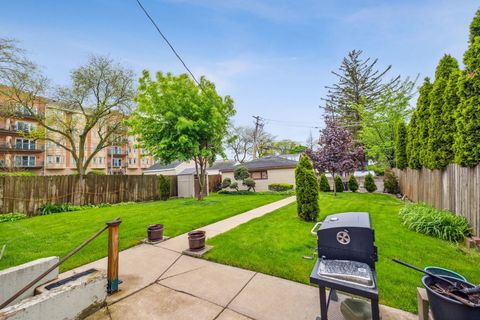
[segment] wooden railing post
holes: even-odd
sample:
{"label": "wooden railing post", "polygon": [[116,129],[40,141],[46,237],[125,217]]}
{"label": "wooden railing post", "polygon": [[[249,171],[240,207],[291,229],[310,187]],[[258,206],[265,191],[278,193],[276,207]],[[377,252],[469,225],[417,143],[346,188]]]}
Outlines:
{"label": "wooden railing post", "polygon": [[119,226],[122,220],[115,220],[107,223],[109,231],[108,238],[108,255],[107,278],[107,292],[110,294],[114,293],[118,291],[119,280],[118,276],[119,272]]}

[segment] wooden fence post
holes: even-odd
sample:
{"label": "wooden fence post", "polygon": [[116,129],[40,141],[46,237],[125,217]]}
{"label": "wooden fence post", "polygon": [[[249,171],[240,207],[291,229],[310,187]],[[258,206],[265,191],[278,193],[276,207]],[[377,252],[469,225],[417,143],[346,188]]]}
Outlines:
{"label": "wooden fence post", "polygon": [[108,238],[108,255],[107,278],[107,292],[110,294],[114,293],[118,291],[119,279],[118,280],[119,268],[119,226],[122,220],[115,220],[107,223],[109,231]]}

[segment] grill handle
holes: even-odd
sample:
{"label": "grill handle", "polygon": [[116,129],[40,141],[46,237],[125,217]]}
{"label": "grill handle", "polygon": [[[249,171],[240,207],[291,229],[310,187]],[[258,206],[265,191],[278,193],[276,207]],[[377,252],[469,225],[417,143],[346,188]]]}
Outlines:
{"label": "grill handle", "polygon": [[315,236],[317,235],[316,232],[318,231],[314,230],[323,223],[321,222],[317,222],[313,227],[310,232],[311,232],[311,234]]}

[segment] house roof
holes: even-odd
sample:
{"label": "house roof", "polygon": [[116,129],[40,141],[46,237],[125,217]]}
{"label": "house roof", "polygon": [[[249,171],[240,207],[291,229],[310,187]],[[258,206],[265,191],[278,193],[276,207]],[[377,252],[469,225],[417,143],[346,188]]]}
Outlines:
{"label": "house roof", "polygon": [[173,169],[180,165],[183,162],[178,160],[168,164],[160,163],[162,162],[157,162],[147,169],[144,170],[146,171],[153,171],[166,170]]}
{"label": "house roof", "polygon": [[[217,161],[213,163],[211,167],[207,168],[207,172],[213,170],[217,170],[221,171],[225,169],[233,168],[235,166],[236,162],[233,160],[225,160],[221,161]],[[191,168],[187,168],[177,174],[179,175],[190,175],[196,173],[196,168],[192,167]]]}
{"label": "house roof", "polygon": [[226,172],[232,172],[238,167],[242,165],[246,167],[250,171],[260,170],[275,169],[280,169],[295,168],[298,162],[293,160],[286,159],[282,157],[278,156],[269,156],[257,159],[241,164],[228,168],[219,171]]}

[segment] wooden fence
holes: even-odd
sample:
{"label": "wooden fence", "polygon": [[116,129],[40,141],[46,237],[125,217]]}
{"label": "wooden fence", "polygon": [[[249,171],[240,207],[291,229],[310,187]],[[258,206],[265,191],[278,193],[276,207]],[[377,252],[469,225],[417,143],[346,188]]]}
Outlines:
{"label": "wooden fence", "polygon": [[401,192],[406,195],[411,200],[417,202],[426,202],[439,209],[447,209],[457,214],[467,218],[476,234],[480,236],[480,165],[474,168],[467,168],[453,164],[442,170],[430,170],[426,169],[418,170],[408,169],[402,170],[394,169],[395,173],[399,178]]}
{"label": "wooden fence", "polygon": [[[47,203],[71,203],[77,205],[126,202],[131,201],[147,201],[159,199],[159,182],[157,176],[140,175],[136,176],[106,175],[108,176],[87,176],[83,178],[76,176],[46,176],[24,177],[0,177],[0,213],[22,212],[32,216],[37,214],[40,206]],[[177,180],[175,175],[171,180],[171,196],[177,196]]]}

